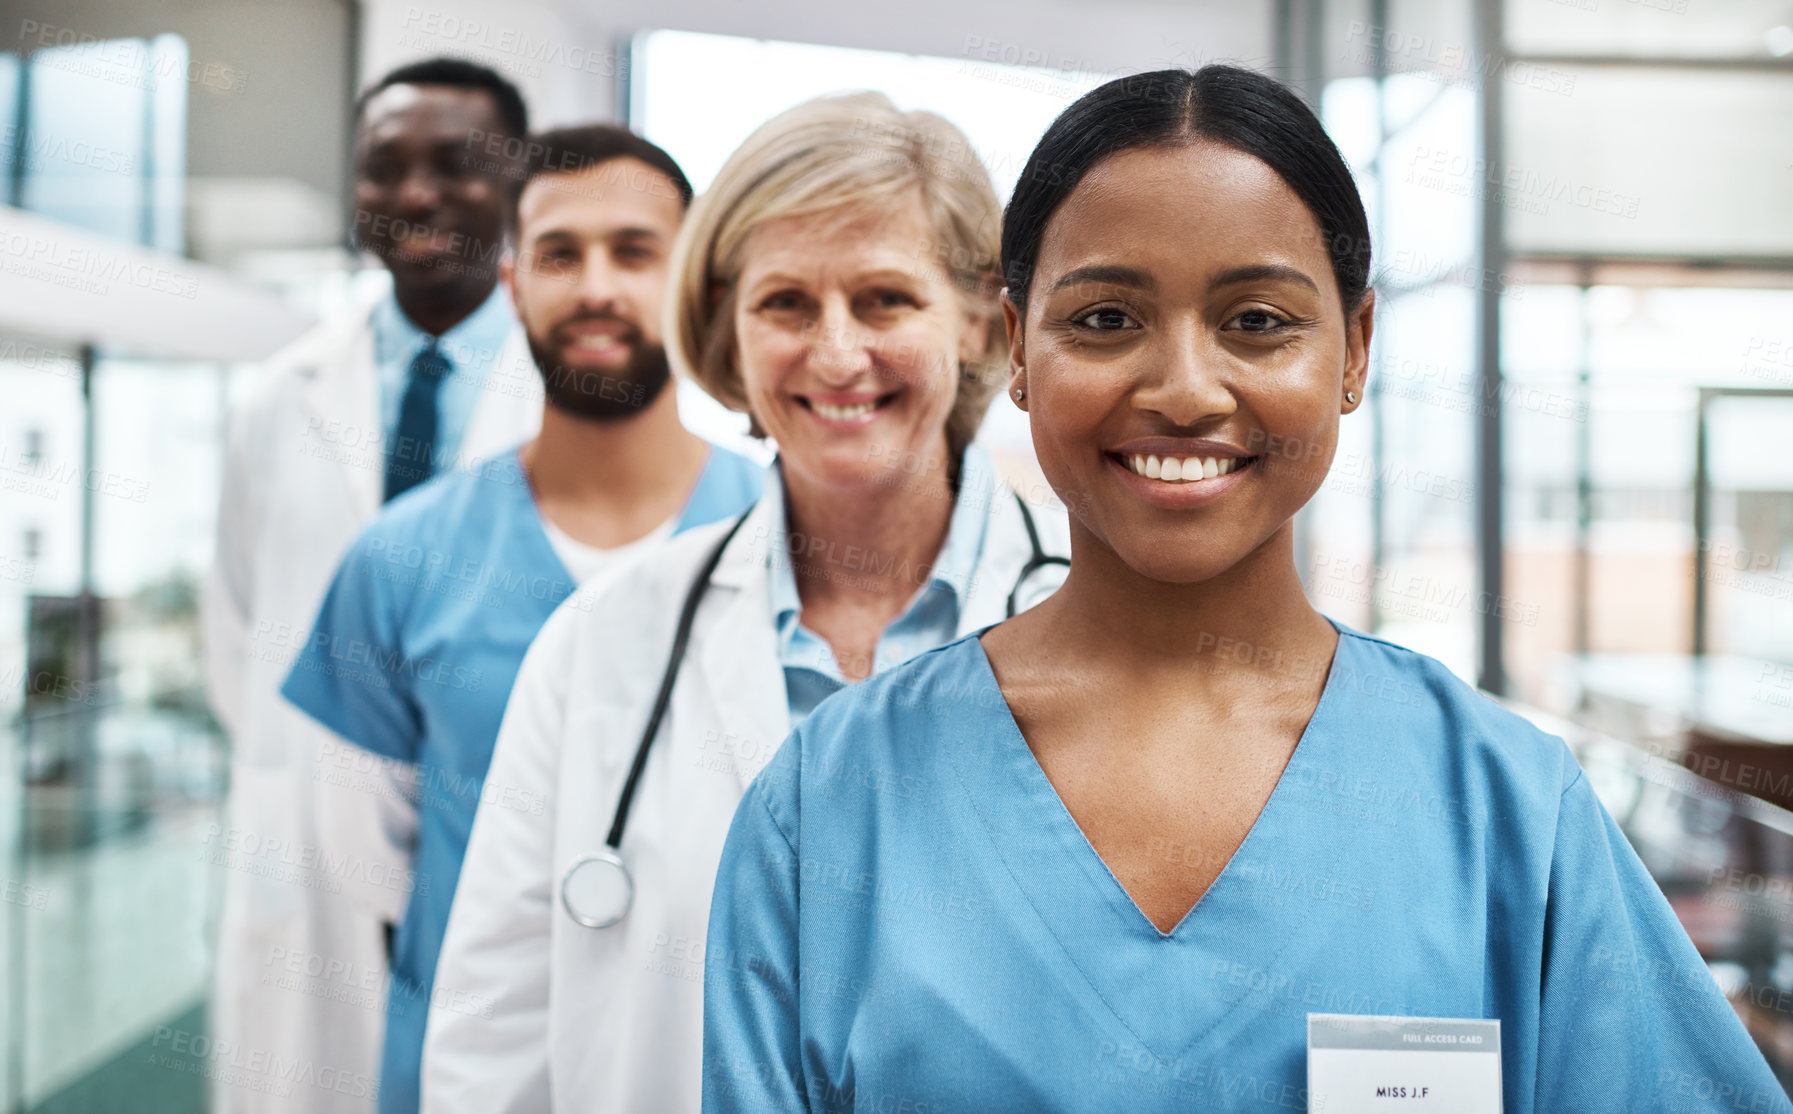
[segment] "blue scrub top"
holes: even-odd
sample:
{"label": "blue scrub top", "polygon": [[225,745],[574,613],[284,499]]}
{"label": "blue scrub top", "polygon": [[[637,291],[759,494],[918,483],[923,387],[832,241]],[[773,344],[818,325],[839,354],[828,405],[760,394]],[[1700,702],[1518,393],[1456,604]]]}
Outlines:
{"label": "blue scrub top", "polygon": [[1482,697],[1430,658],[1343,628],[1320,702],[1269,801],[1230,863],[1183,921],[1167,935],[1140,912],[1074,823],[1016,726],[976,636],[961,639],[825,701],[785,743],[740,804],[722,857],[705,948],[705,1112],[1032,1110],[1305,1110],[1308,1012],[1500,1019],[1505,1112],[1788,1111],[1787,1099],[1668,906],[1563,744]]}
{"label": "blue scrub top", "polygon": [[[416,766],[419,818],[407,911],[394,936],[379,1106],[381,1114],[410,1114],[418,1109],[421,1054],[433,979],[458,876],[506,704],[526,650],[550,614],[577,586],[551,547],[518,454],[513,450],[475,472],[446,474],[397,498],[374,520],[344,557],[302,653],[281,689],[286,699],[359,748]],[[706,467],[675,524],[678,532],[740,513],[759,497],[760,468],[738,455],[713,446]],[[495,786],[493,807],[544,807]],[[380,869],[403,879],[390,863]]]}
{"label": "blue scrub top", "polygon": [[[869,672],[881,671],[954,639],[983,549],[992,497],[1005,489],[986,448],[973,441],[962,452],[957,491],[972,495],[955,498],[944,542],[931,567],[929,577],[900,614],[880,633]],[[792,544],[804,553],[814,552],[813,539],[792,537],[781,461],[776,459],[767,466],[764,484],[772,514],[768,523],[772,543],[768,548],[771,608],[792,726],[800,724],[824,699],[848,685],[831,644],[801,624],[802,603],[796,580],[796,564],[811,563],[824,574],[849,578],[880,563],[876,555],[848,549],[837,554],[830,544],[814,556],[791,557]]]}

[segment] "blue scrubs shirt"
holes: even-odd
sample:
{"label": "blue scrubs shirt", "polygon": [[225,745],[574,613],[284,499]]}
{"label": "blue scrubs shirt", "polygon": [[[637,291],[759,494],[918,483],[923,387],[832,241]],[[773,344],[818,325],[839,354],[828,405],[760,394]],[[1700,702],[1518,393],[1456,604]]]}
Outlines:
{"label": "blue scrubs shirt", "polygon": [[[419,812],[410,900],[393,940],[379,1109],[384,1114],[410,1114],[418,1109],[422,1047],[435,970],[460,869],[506,703],[527,648],[556,606],[578,587],[551,547],[519,456],[514,450],[473,472],[454,472],[419,486],[388,505],[344,556],[302,653],[281,689],[288,700],[346,740],[366,750],[416,766]],[[759,495],[760,468],[744,458],[713,446],[709,460],[674,528],[681,531],[743,512]],[[529,807],[529,802],[495,797],[500,807]]]}
{"label": "blue scrubs shirt", "polygon": [[[989,493],[1004,490],[987,450],[973,442],[962,452],[958,491],[976,493],[974,498],[956,498],[944,541],[925,582],[900,615],[880,635],[869,672],[877,673],[954,639],[959,629],[960,613],[982,553],[989,511]],[[824,699],[848,685],[830,644],[800,623],[801,603],[788,539],[788,503],[779,460],[767,464],[766,490],[771,501],[770,596],[792,727],[801,723]],[[801,555],[794,560],[814,562],[826,575],[846,577],[873,572],[880,559],[878,555],[800,537],[795,539]]]}
{"label": "blue scrubs shirt", "polygon": [[976,636],[963,638],[828,700],[787,740],[741,801],[721,860],[705,951],[705,1112],[834,1110],[1281,1111],[1306,1109],[1306,1015],[1310,1012],[1500,1019],[1505,1112],[1789,1111],[1787,1098],[1656,887],[1562,742],[1486,700],[1428,657],[1343,629],[1320,702],[1269,801],[1224,871],[1175,930],[1164,934],[1139,911],[1068,814],[1015,724]]}

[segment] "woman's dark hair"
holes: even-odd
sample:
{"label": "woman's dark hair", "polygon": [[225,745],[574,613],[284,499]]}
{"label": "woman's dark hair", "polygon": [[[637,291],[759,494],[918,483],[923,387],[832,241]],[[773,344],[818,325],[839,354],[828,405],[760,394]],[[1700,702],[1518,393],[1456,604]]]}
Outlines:
{"label": "woman's dark hair", "polygon": [[1132,148],[1179,146],[1208,139],[1260,159],[1282,178],[1310,210],[1319,225],[1346,312],[1356,309],[1365,294],[1370,271],[1371,243],[1366,213],[1350,170],[1314,114],[1295,94],[1273,79],[1237,66],[1209,65],[1196,71],[1162,70],[1120,78],[1096,88],[1072,104],[1049,127],[1030,156],[1006,209],[1001,238],[1001,257],[1010,299],[1023,313],[1045,230],[1054,212],[1095,165],[1107,157]]}

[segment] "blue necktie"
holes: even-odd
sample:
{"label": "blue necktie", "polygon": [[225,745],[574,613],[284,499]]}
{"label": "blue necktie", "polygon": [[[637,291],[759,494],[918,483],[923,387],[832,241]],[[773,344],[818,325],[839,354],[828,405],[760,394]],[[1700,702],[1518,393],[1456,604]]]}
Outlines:
{"label": "blue necktie", "polygon": [[432,339],[411,363],[401,403],[397,433],[387,455],[383,500],[389,501],[430,477],[433,470],[433,450],[438,431],[438,392],[441,381],[451,369],[449,362],[438,350],[436,339]]}

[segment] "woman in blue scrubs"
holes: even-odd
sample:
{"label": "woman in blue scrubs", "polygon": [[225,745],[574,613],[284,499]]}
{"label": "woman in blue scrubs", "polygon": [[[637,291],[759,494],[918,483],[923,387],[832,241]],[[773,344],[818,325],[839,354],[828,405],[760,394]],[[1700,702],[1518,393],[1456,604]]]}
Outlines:
{"label": "woman in blue scrubs", "polygon": [[1034,152],[1007,210],[1002,242],[1012,399],[1028,411],[1041,468],[1071,511],[1072,573],[1043,605],[824,702],[794,733],[740,803],[717,876],[705,969],[705,1111],[1306,1109],[1308,1013],[1498,1020],[1504,1111],[1789,1110],[1785,1095],[1565,746],[1479,695],[1430,658],[1333,624],[1307,603],[1294,558],[1291,521],[1327,475],[1342,417],[1361,403],[1373,320],[1368,227],[1349,171],[1311,113],[1275,81],[1239,68],[1216,66],[1123,78],[1091,92],[1059,117]]}

